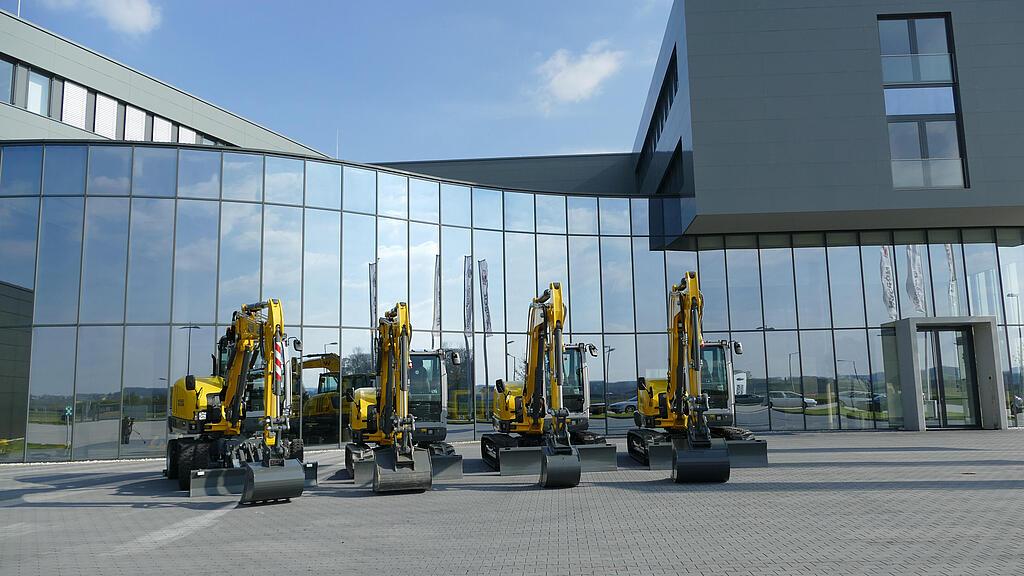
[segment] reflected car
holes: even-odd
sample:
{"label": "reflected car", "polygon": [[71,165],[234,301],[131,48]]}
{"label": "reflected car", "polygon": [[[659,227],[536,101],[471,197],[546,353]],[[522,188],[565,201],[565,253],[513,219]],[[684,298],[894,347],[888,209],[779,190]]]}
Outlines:
{"label": "reflected car", "polygon": [[760,405],[765,403],[765,397],[757,394],[737,394],[735,397],[735,403],[738,405]]}
{"label": "reflected car", "polygon": [[610,404],[608,407],[608,412],[615,414],[633,414],[637,409],[638,398],[635,396],[628,400]]}
{"label": "reflected car", "polygon": [[880,411],[886,400],[886,394],[875,394],[865,391],[840,391],[837,397],[839,402],[840,406],[850,407],[866,411]]}
{"label": "reflected car", "polygon": [[811,407],[817,405],[817,401],[813,399],[801,396],[800,394],[790,391],[770,391],[768,394],[768,403],[772,406],[782,408],[794,408]]}

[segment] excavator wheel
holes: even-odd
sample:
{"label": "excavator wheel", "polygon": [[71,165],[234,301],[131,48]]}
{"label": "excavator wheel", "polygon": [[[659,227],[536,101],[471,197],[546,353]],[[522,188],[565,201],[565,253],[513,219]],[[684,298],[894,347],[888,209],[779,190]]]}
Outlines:
{"label": "excavator wheel", "polygon": [[580,480],[582,468],[578,451],[572,447],[563,447],[553,448],[546,446],[543,450],[539,485],[544,488],[565,488],[578,486]]}
{"label": "excavator wheel", "polygon": [[684,438],[677,442],[673,454],[672,478],[675,483],[722,483],[729,481],[731,468],[728,450],[724,439],[711,439],[711,446],[706,448],[696,448],[690,447]]}
{"label": "excavator wheel", "polygon": [[373,489],[374,493],[399,492],[423,492],[432,488],[432,477],[430,453],[426,450],[418,448],[414,449],[411,456],[399,455],[393,447],[385,447],[374,451],[374,460]]}
{"label": "excavator wheel", "polygon": [[289,454],[290,458],[303,462],[304,460],[304,441],[301,439],[291,439],[290,444]]}
{"label": "excavator wheel", "polygon": [[192,465],[196,444],[189,443],[187,444],[182,444],[178,453],[177,461],[176,465],[177,469],[177,475],[178,489],[182,491],[189,491],[190,487]]}

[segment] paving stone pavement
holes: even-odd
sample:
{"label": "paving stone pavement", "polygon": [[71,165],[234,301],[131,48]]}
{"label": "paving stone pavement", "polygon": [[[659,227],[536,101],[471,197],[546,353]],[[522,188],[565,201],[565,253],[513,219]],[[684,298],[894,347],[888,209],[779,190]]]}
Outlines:
{"label": "paving stone pavement", "polygon": [[0,466],[0,574],[247,574],[277,572],[302,574],[531,575],[754,575],[849,574],[896,575],[1020,574],[1024,562],[1024,430],[906,433],[881,432],[768,435],[771,465],[762,469],[734,469],[730,483],[718,485],[674,485],[665,472],[641,470],[628,459],[621,444],[618,472],[586,474],[575,489],[542,490],[529,477],[503,478],[484,469],[475,444],[459,444],[467,472],[463,480],[437,484],[429,493],[374,496],[367,490],[354,487],[344,471],[342,452],[306,453],[321,462],[320,486],[288,504],[238,507],[236,497],[188,498],[160,476],[162,461]]}

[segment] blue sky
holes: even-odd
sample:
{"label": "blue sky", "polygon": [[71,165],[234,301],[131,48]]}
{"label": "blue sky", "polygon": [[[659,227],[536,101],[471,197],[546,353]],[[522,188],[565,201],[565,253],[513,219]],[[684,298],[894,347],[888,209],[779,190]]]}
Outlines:
{"label": "blue sky", "polygon": [[[326,153],[334,155],[336,130],[340,132],[340,157],[357,161],[375,161],[627,151],[632,147],[672,1],[668,0],[460,1],[349,1],[267,2],[168,0],[21,0],[23,17],[88,47]],[[17,0],[0,0],[0,7],[14,12]]]}

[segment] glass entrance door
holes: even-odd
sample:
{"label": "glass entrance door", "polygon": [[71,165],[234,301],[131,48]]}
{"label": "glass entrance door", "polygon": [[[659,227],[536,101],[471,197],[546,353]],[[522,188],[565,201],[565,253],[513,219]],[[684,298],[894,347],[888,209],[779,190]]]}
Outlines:
{"label": "glass entrance door", "polygon": [[933,329],[923,330],[918,333],[918,347],[919,365],[922,371],[923,397],[926,426],[930,428],[975,427],[979,426],[976,376],[971,335],[967,328]]}

